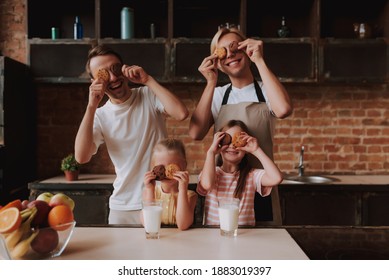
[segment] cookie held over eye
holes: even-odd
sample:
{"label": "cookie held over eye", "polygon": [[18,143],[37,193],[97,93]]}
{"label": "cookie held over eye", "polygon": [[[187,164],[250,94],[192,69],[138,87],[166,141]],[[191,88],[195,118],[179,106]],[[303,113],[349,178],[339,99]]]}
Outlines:
{"label": "cookie held over eye", "polygon": [[153,173],[156,177],[155,179],[160,181],[164,179],[166,179],[165,170],[165,169],[164,165],[158,165],[154,167],[152,171]]}
{"label": "cookie held over eye", "polygon": [[168,179],[174,179],[174,176],[173,176],[175,172],[180,171],[180,167],[177,165],[173,163],[172,164],[168,164],[165,169],[165,174]]}
{"label": "cookie held over eye", "polygon": [[241,132],[237,132],[233,135],[232,139],[232,143],[235,148],[239,147],[243,147],[246,146],[247,143],[248,142],[243,139],[244,135],[241,135]]}
{"label": "cookie held over eye", "polygon": [[238,42],[236,41],[234,41],[230,43],[229,46],[229,50],[234,53],[238,51]]}
{"label": "cookie held over eye", "polygon": [[122,72],[122,65],[120,63],[116,63],[112,65],[111,65],[110,69],[115,76],[118,77],[122,75],[123,75]]}
{"label": "cookie held over eye", "polygon": [[218,57],[219,59],[223,59],[227,56],[227,52],[225,48],[223,47],[221,48],[216,48],[215,52],[214,52]]}
{"label": "cookie held over eye", "polygon": [[102,68],[98,70],[97,74],[97,78],[104,80],[106,82],[108,82],[110,77],[109,78],[109,74],[108,70],[107,70],[103,68]]}
{"label": "cookie held over eye", "polygon": [[219,146],[229,145],[231,143],[232,139],[231,135],[227,133],[225,133],[223,138],[221,140],[219,144],[221,145]]}

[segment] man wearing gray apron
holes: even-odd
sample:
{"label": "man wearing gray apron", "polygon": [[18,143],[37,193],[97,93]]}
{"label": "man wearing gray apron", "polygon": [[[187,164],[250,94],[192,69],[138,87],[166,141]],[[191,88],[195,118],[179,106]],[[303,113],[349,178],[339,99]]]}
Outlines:
{"label": "man wearing gray apron", "polygon": [[[263,57],[263,42],[259,40],[247,39],[241,31],[235,28],[220,28],[211,41],[211,55],[204,59],[198,69],[205,78],[207,82],[202,95],[190,121],[189,134],[193,139],[200,140],[204,138],[213,124],[215,133],[230,120],[234,119],[243,121],[248,126],[250,134],[256,137],[260,146],[269,157],[273,160],[273,139],[275,122],[276,118],[282,119],[292,114],[292,107],[290,99],[286,90],[267,66]],[[282,225],[277,185],[271,191],[271,196],[263,198],[257,195],[255,201],[255,211],[257,224]],[[231,82],[231,86],[217,87],[219,69],[227,75]],[[261,87],[255,79],[251,67],[255,65],[261,78]],[[261,163],[253,158],[250,161],[255,168],[262,168]],[[256,99],[253,94],[255,88]]]}

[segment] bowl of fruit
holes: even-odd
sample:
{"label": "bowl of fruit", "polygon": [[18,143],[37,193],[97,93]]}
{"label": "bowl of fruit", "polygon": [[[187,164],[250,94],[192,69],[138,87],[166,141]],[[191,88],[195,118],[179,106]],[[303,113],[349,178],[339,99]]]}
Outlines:
{"label": "bowl of fruit", "polygon": [[0,259],[40,259],[57,257],[62,254],[70,240],[76,224],[73,213],[74,205],[74,201],[66,195],[61,193],[54,194],[48,193],[44,193],[35,200],[29,201],[14,200],[0,208]]}

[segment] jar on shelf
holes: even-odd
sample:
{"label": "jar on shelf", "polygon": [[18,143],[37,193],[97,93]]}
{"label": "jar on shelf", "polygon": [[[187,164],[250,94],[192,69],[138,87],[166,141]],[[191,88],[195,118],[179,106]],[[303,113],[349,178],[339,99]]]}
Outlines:
{"label": "jar on shelf", "polygon": [[365,38],[369,38],[371,35],[371,31],[370,26],[365,23],[355,23],[353,24],[354,28],[354,32],[357,38],[363,39]]}
{"label": "jar on shelf", "polygon": [[121,39],[130,39],[134,37],[134,10],[131,8],[127,7],[123,7],[121,11]]}
{"label": "jar on shelf", "polygon": [[282,38],[289,37],[291,32],[289,28],[289,27],[286,26],[286,23],[285,18],[283,15],[281,22],[281,26],[277,31],[277,33],[278,37]]}

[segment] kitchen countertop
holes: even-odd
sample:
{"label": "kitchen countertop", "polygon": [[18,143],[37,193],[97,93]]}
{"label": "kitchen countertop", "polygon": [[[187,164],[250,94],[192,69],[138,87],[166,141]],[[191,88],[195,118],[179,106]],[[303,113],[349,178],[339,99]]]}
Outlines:
{"label": "kitchen countertop", "polygon": [[[389,185],[389,175],[322,175],[322,176],[336,179],[336,181],[323,184],[326,185]],[[66,181],[64,175],[54,177],[39,181],[39,183],[48,184],[56,183],[77,184],[112,184],[116,176],[117,175],[111,174],[79,174],[79,180],[75,181]],[[300,185],[304,185],[304,183],[296,182],[285,179],[281,184],[282,185],[296,184]],[[197,184],[197,175],[190,175],[190,184]]]}
{"label": "kitchen countertop", "polygon": [[[375,185],[383,185],[381,186],[389,185],[389,175],[319,175],[319,176],[336,179],[332,182],[319,184],[317,185]],[[285,179],[284,180],[281,184],[284,185],[296,184],[301,185],[310,185],[309,183],[305,183],[297,182]]]}
{"label": "kitchen countertop", "polygon": [[75,181],[68,181],[66,180],[64,175],[61,175],[39,181],[39,183],[48,184],[58,183],[75,184],[85,183],[86,184],[112,184],[117,176],[114,174],[79,174],[79,179]]}

